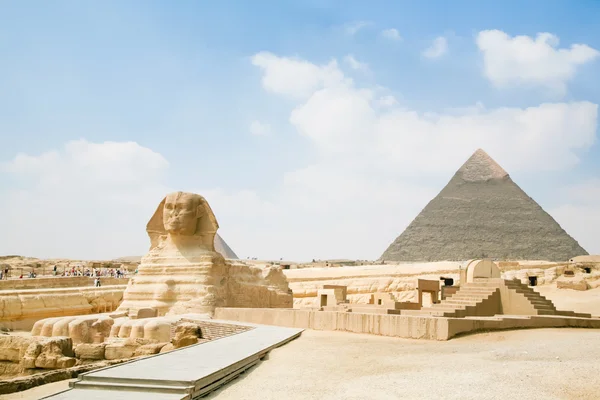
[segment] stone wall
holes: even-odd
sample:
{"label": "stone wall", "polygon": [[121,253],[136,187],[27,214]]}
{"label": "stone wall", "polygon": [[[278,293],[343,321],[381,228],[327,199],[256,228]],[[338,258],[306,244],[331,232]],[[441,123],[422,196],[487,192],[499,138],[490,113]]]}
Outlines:
{"label": "stone wall", "polygon": [[347,297],[350,303],[357,303],[368,304],[371,295],[375,293],[392,293],[396,300],[402,302],[417,301],[416,287],[418,279],[438,280],[442,276],[454,279],[457,283],[459,279],[459,263],[451,262],[432,263],[389,265],[381,265],[329,268],[320,268],[285,270],[285,274],[293,293],[294,301],[294,307],[317,307],[317,292],[325,285],[336,285],[347,286]]}
{"label": "stone wall", "polygon": [[[433,262],[431,263],[411,263],[391,265],[353,266],[334,268],[313,268],[286,270],[283,271],[293,292],[294,302],[294,307],[317,307],[317,292],[325,285],[338,285],[347,286],[347,297],[350,303],[367,304],[372,293],[391,293],[399,302],[417,301],[416,285],[418,279],[437,280],[441,277],[453,278],[455,286],[460,284],[460,273],[461,263],[455,262]],[[519,279],[523,284],[528,284],[528,276],[538,276],[538,285],[554,284],[567,267],[567,263],[553,263],[545,261],[513,261],[499,263],[503,279]],[[596,272],[600,275],[600,269]],[[595,270],[592,275],[596,274]]]}
{"label": "stone wall", "polygon": [[375,314],[362,314],[350,312],[338,312],[276,309],[251,309],[217,308],[215,316],[221,319],[287,327],[339,331],[416,339],[439,340],[447,340],[458,335],[482,331],[513,329],[542,328],[559,328],[563,327],[600,329],[600,319],[588,318],[577,318],[550,316],[510,317],[501,317],[492,319],[480,318],[445,318],[403,315]]}
{"label": "stone wall", "polygon": [[26,290],[16,290],[0,291],[0,328],[29,331],[37,320],[46,318],[99,313],[114,311],[120,303],[126,286],[122,285],[111,286],[72,288]]}
{"label": "stone wall", "polygon": [[[0,280],[0,290],[17,290],[34,289],[57,288],[92,287],[94,284],[94,278],[90,277],[49,277],[25,278],[19,279]],[[127,285],[129,278],[121,278],[101,277],[100,279],[102,286],[117,285]]]}

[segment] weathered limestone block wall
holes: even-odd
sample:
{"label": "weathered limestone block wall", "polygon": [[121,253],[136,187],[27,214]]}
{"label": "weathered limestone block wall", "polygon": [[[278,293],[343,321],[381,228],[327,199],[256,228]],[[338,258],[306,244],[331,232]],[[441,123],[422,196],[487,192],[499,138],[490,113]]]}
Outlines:
{"label": "weathered limestone block wall", "polygon": [[368,304],[371,294],[385,292],[393,294],[397,301],[416,301],[416,289],[417,279],[439,280],[441,276],[452,278],[457,282],[459,278],[459,271],[460,263],[452,262],[438,262],[432,263],[389,265],[355,266],[331,268],[315,268],[284,270],[286,276],[293,293],[295,307],[310,307],[317,306],[317,292],[324,285],[337,285],[348,286],[347,297],[351,303],[361,303]]}
{"label": "weathered limestone block wall", "polygon": [[30,330],[36,321],[45,318],[88,314],[113,311],[120,303],[126,286],[122,285],[112,286],[73,288],[0,291],[0,327],[15,330]]}
{"label": "weathered limestone block wall", "polygon": [[306,310],[217,308],[215,316],[220,319],[270,325],[321,330],[332,330],[408,338],[436,340],[449,340],[449,319],[417,316],[410,316],[379,314],[365,314],[342,312],[312,311]]}
{"label": "weathered limestone block wall", "polygon": [[[94,278],[88,277],[39,277],[35,278],[28,278],[16,279],[0,280],[0,290],[22,290],[35,289],[58,288],[91,287],[94,285]],[[121,278],[101,277],[100,279],[102,286],[117,285],[127,285],[129,278]]]}

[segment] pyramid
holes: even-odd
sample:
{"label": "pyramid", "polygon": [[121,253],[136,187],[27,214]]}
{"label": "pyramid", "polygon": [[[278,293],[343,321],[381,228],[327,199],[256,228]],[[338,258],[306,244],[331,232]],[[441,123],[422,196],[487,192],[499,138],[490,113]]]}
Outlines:
{"label": "pyramid", "polygon": [[214,241],[215,251],[219,253],[224,257],[227,259],[238,259],[238,257],[234,252],[220,236],[218,233],[215,236]]}
{"label": "pyramid", "polygon": [[509,260],[533,260],[566,261],[575,256],[588,254],[570,235],[511,179],[507,172],[480,148],[465,163],[442,190],[421,212],[406,229],[387,249],[380,258],[386,261],[460,261],[478,258],[487,258]]}

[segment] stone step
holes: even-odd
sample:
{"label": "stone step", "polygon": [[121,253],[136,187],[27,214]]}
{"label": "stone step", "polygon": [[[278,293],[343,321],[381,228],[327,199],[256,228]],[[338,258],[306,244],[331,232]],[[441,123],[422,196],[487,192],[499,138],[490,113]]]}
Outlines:
{"label": "stone step", "polygon": [[[83,382],[98,383],[96,382],[105,383],[111,383],[129,385],[134,383],[140,385],[173,387],[178,388],[191,386],[190,382],[184,381],[168,380],[146,379],[138,378],[134,379],[130,378],[125,378],[113,376],[107,377],[102,377],[91,375],[85,374],[81,374],[79,382]],[[72,382],[73,385],[78,382]]]}
{"label": "stone step", "polygon": [[458,293],[452,297],[455,298],[466,298],[481,299],[485,299],[489,298],[492,294],[491,293],[481,294],[460,293]]}
{"label": "stone step", "polygon": [[469,300],[457,299],[454,299],[450,300],[446,300],[443,302],[438,304],[448,304],[467,305],[474,305],[478,304],[478,302]]}
{"label": "stone step", "polygon": [[494,293],[496,291],[483,291],[469,290],[461,291],[463,290],[459,291],[454,295],[469,295],[482,296],[486,296],[486,297]]}
{"label": "stone step", "polygon": [[[482,297],[464,296],[460,296],[450,299],[445,299],[442,303],[450,301],[463,301],[479,303],[483,301],[488,299],[490,297]],[[441,303],[436,303],[439,304]]]}
{"label": "stone step", "polygon": [[536,305],[534,304],[549,305],[553,305],[553,303],[552,302],[547,300],[537,299],[531,300],[533,299],[528,299],[530,303]]}
{"label": "stone step", "polygon": [[554,307],[549,307],[545,306],[543,307],[534,307],[535,310],[539,312],[540,311],[552,311],[553,313],[557,311],[556,310]]}
{"label": "stone step", "polygon": [[556,312],[553,310],[537,310],[538,315],[556,315]]}
{"label": "stone step", "polygon": [[568,316],[572,317],[587,318],[592,318],[592,316],[591,314],[583,313],[579,313],[572,311],[567,311],[557,310],[556,312],[555,310],[555,315]]}
{"label": "stone step", "polygon": [[194,390],[194,386],[178,387],[173,386],[155,385],[141,384],[136,382],[132,382],[127,384],[123,383],[108,382],[100,381],[83,381],[72,382],[72,387],[76,389],[112,390],[120,391],[143,392],[147,392],[171,394],[191,394]]}
{"label": "stone step", "polygon": [[465,307],[459,306],[455,307],[451,306],[445,306],[441,307],[432,307],[424,308],[420,311],[425,311],[444,312],[451,312],[459,310],[464,310],[467,308]]}

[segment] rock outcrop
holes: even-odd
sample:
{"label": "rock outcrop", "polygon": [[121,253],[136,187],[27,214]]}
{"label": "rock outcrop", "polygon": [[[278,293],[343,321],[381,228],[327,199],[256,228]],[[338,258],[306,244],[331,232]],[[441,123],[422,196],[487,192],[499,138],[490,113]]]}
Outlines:
{"label": "rock outcrop", "polygon": [[386,261],[462,261],[479,258],[489,258],[503,260],[533,260],[566,261],[575,256],[588,254],[579,244],[561,228],[559,224],[519,187],[499,165],[480,149],[475,152],[437,196],[429,203],[406,229],[388,248],[380,258]]}
{"label": "rock outcrop", "polygon": [[27,374],[26,370],[47,369],[60,369],[73,367],[77,362],[72,350],[72,342],[70,338],[66,337],[39,337],[2,335],[0,338],[0,364],[3,377]]}

